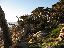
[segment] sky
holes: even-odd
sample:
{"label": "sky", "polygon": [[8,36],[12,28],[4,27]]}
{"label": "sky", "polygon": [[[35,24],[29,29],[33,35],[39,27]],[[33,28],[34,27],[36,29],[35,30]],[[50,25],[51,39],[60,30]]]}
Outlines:
{"label": "sky", "polygon": [[31,14],[31,10],[32,12],[35,8],[40,7],[46,7],[44,8],[48,7],[51,8],[53,4],[57,3],[58,2],[60,1],[58,0],[0,0],[0,5],[4,11],[6,20],[8,21],[6,22],[15,22],[19,19],[16,18],[17,15],[19,17],[23,15],[28,14],[30,15]]}

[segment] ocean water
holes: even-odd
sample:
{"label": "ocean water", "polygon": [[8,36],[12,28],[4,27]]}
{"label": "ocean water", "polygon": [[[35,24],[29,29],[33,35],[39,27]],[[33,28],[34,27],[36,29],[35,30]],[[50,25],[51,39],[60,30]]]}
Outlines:
{"label": "ocean water", "polygon": [[11,26],[15,24],[16,25],[18,25],[18,23],[16,22],[7,22],[8,26],[9,27],[13,27]]}

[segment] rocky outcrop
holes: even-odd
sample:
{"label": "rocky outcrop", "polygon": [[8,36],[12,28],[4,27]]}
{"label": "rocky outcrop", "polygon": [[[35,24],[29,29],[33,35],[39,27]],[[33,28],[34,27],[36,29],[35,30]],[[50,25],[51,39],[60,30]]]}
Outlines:
{"label": "rocky outcrop", "polygon": [[61,30],[58,38],[60,39],[60,41],[64,39],[64,26]]}

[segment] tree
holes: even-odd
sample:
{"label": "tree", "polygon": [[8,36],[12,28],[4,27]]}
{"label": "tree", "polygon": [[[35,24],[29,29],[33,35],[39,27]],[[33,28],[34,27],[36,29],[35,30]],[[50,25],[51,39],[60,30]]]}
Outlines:
{"label": "tree", "polygon": [[10,36],[9,32],[10,34],[8,27],[5,17],[4,11],[2,9],[0,5],[0,25],[2,29],[3,33],[4,46],[4,48],[9,48],[9,46],[12,46],[12,41],[10,37]]}
{"label": "tree", "polygon": [[60,2],[64,2],[64,0],[60,0]]}

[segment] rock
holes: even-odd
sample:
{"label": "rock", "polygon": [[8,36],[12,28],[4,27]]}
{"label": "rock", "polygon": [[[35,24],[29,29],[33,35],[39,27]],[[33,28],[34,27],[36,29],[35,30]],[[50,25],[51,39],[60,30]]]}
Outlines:
{"label": "rock", "polygon": [[64,39],[64,27],[63,27],[60,32],[59,37],[58,37],[60,41]]}
{"label": "rock", "polygon": [[18,48],[29,48],[26,42],[22,42],[18,44],[17,47]]}

